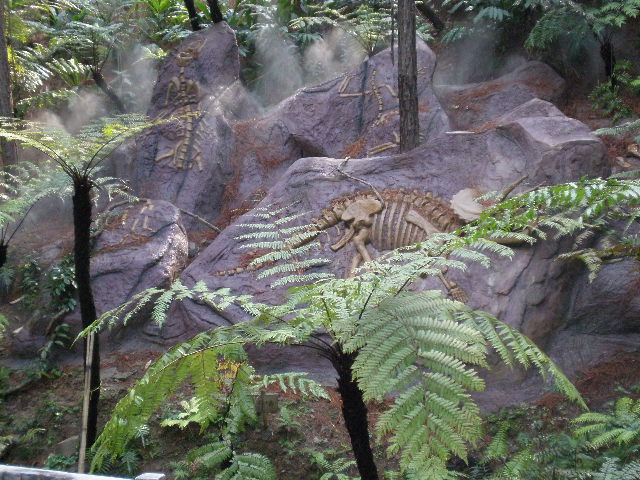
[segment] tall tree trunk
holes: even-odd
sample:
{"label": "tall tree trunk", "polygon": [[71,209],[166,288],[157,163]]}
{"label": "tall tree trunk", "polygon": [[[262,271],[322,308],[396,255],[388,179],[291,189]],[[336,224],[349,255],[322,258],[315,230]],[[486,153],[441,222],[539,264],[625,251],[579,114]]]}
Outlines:
{"label": "tall tree trunk", "polygon": [[194,0],[183,0],[188,13],[192,30],[197,31],[202,30],[198,19],[197,11],[195,7]]}
{"label": "tall tree trunk", "polygon": [[400,120],[400,151],[404,152],[419,146],[419,128],[417,86],[417,69],[415,0],[399,0],[398,5],[398,87]]}
{"label": "tall tree trunk", "polygon": [[355,353],[347,354],[340,349],[336,354],[333,363],[338,375],[338,389],[342,402],[342,412],[346,427],[350,437],[352,448],[361,480],[378,480],[378,474],[369,439],[369,427],[367,415],[368,411],[363,399],[363,394],[352,375],[352,368],[356,355]]}
{"label": "tall tree trunk", "polygon": [[[96,310],[91,286],[90,267],[90,231],[92,210],[91,195],[92,183],[87,177],[73,178],[74,187],[73,204],[74,234],[74,253],[75,275],[83,329],[88,327],[97,319]],[[96,335],[93,346],[93,351],[90,362],[87,361],[86,349],[89,342],[85,341],[85,370],[88,362],[91,367],[90,371],[88,417],[87,423],[86,442],[87,450],[93,445],[97,435],[98,406],[100,391],[100,359],[98,335]]]}
{"label": "tall tree trunk", "polygon": [[219,6],[218,0],[206,0],[209,7],[210,15],[211,19],[213,23],[218,23],[224,20],[221,10]]}
{"label": "tall tree trunk", "polygon": [[123,114],[128,113],[121,99],[117,95],[109,86],[106,82],[101,72],[96,69],[92,69],[92,77],[97,86],[102,90],[113,103],[118,111]]}
{"label": "tall tree trunk", "polygon": [[[11,83],[10,68],[8,59],[5,26],[5,19],[4,0],[0,0],[0,117],[13,117],[13,112]],[[3,137],[0,141],[0,170],[6,165],[16,164],[17,160],[17,150],[14,142],[8,142]]]}

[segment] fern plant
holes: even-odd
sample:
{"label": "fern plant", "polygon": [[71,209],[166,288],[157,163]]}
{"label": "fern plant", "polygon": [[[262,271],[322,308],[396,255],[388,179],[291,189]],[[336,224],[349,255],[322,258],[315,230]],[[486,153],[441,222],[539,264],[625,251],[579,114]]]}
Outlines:
{"label": "fern plant", "polygon": [[[489,266],[492,256],[511,257],[514,251],[498,242],[509,240],[533,243],[539,238],[576,234],[588,226],[613,218],[634,221],[638,215],[640,184],[638,180],[614,178],[585,180],[568,184],[546,187],[513,197],[482,213],[479,220],[451,234],[438,234],[414,246],[393,251],[372,262],[352,278],[305,279],[302,275],[291,277],[297,284],[279,305],[266,305],[224,288],[212,291],[201,281],[190,288],[178,281],[167,291],[149,290],[134,297],[128,304],[106,314],[85,333],[128,319],[160,293],[152,317],[161,323],[166,317],[169,305],[176,300],[194,300],[219,311],[236,304],[254,318],[234,326],[203,333],[164,356],[118,406],[98,443],[98,459],[123,446],[134,431],[186,377],[201,378],[208,386],[219,383],[216,362],[224,356],[244,362],[241,346],[246,343],[295,345],[316,350],[331,361],[337,373],[344,414],[360,475],[365,480],[379,478],[369,443],[366,399],[380,399],[399,391],[391,407],[381,415],[376,425],[377,434],[388,439],[390,453],[399,455],[401,470],[413,479],[453,479],[457,474],[447,470],[447,461],[452,453],[466,459],[468,446],[481,437],[479,410],[470,393],[485,388],[479,371],[487,367],[487,358],[492,349],[507,366],[533,367],[553,380],[559,390],[580,405],[584,405],[577,391],[542,351],[516,330],[491,315],[444,297],[441,291],[414,291],[414,284],[425,276],[438,276],[444,268],[464,270],[472,263]],[[288,273],[303,265],[291,245],[301,244],[297,240],[282,243],[283,222],[277,225],[257,222],[245,225],[256,232],[242,235],[242,240],[254,241],[252,248],[278,248],[262,258],[293,263],[297,268],[273,267],[270,273]],[[217,402],[207,408],[213,415],[226,404]],[[286,233],[304,235],[305,229],[296,227]],[[253,410],[234,409],[249,418]],[[206,398],[215,398],[215,391]],[[265,264],[261,258],[255,264]]]}
{"label": "fern plant", "polygon": [[590,446],[597,449],[614,445],[624,445],[634,443],[640,445],[640,401],[625,397],[618,399],[612,414],[590,412],[583,414],[573,421],[577,427],[575,431],[575,436],[589,438]]}

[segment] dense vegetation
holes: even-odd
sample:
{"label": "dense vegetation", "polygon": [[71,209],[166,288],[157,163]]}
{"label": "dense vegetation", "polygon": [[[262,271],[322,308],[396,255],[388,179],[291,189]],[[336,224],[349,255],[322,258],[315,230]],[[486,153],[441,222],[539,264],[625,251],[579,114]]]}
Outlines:
{"label": "dense vegetation", "polygon": [[[248,295],[223,288],[211,292],[203,282],[189,288],[177,280],[169,289],[151,289],[134,296],[128,303],[96,319],[89,268],[92,213],[99,194],[135,201],[120,179],[104,176],[100,165],[124,139],[152,126],[142,118],[149,95],[139,87],[169,51],[193,31],[224,20],[234,29],[243,59],[242,81],[266,107],[277,102],[304,84],[325,79],[322,66],[306,60],[305,51],[320,44],[338,43],[332,54],[364,59],[397,40],[400,47],[399,84],[407,83],[407,103],[400,102],[400,118],[415,106],[415,118],[401,125],[400,148],[407,151],[418,144],[417,103],[411,108],[410,77],[415,76],[415,64],[407,63],[406,28],[444,49],[492,35],[497,62],[514,50],[544,59],[571,78],[582,76],[580,58],[595,51],[603,68],[588,99],[609,120],[600,134],[624,138],[627,146],[640,131],[638,47],[628,45],[628,27],[638,26],[640,1],[474,0],[419,2],[377,2],[246,1],[104,0],[2,1],[0,73],[9,73],[0,93],[8,102],[0,112],[3,161],[0,214],[0,282],[4,290],[19,289],[22,309],[53,319],[38,363],[21,384],[11,386],[0,376],[0,395],[6,398],[49,376],[58,374],[52,352],[68,347],[69,335],[63,316],[79,305],[87,348],[83,446],[91,447],[97,434],[100,356],[96,333],[105,327],[127,322],[150,305],[153,320],[162,325],[173,302],[195,300],[218,311],[240,306],[252,319],[236,326],[206,331],[161,355],[118,403],[90,455],[94,471],[115,466],[131,475],[138,459],[131,444],[148,445],[154,413],[177,396],[185,396],[178,411],[161,422],[164,428],[199,428],[198,447],[172,466],[176,478],[276,479],[273,461],[243,444],[249,432],[267,418],[265,396],[276,387],[308,399],[329,398],[326,388],[300,374],[258,375],[249,362],[244,347],[268,343],[314,349],[329,360],[336,371],[341,407],[353,457],[318,451],[307,452],[320,471],[318,478],[349,479],[357,471],[361,479],[395,478],[436,480],[453,478],[496,479],[590,478],[611,480],[640,478],[640,403],[635,392],[625,392],[608,411],[589,413],[579,392],[536,344],[492,315],[446,297],[441,291],[419,291],[418,283],[447,269],[465,271],[473,264],[488,268],[496,258],[512,258],[514,243],[528,244],[568,236],[576,239],[575,248],[560,259],[580,259],[594,278],[606,260],[640,256],[639,239],[633,225],[639,221],[640,185],[637,173],[538,188],[506,199],[508,191],[477,220],[452,233],[438,234],[410,248],[391,251],[347,279],[305,272],[329,260],[307,257],[315,245],[308,227],[270,207],[254,210],[255,223],[245,224],[247,247],[268,251],[252,264],[269,266],[259,276],[278,276],[277,283],[294,285],[278,305],[265,305]],[[531,432],[521,430],[529,411],[515,409],[486,419],[471,394],[484,389],[483,371],[492,355],[511,368],[535,368],[573,403],[572,412],[530,423]],[[13,239],[36,204],[44,198],[71,196],[74,208],[74,262],[67,257],[43,273],[36,258],[10,256]],[[597,231],[612,231],[616,241],[604,247],[583,247],[579,242]],[[284,88],[273,89],[274,78],[285,66],[301,74]],[[38,433],[35,426],[18,437],[0,436],[7,446],[31,442]],[[73,469],[76,460],[52,455],[47,466]],[[48,112],[58,115],[65,129],[33,121]],[[15,163],[15,154],[35,150],[44,157]],[[298,421],[283,406],[278,415],[289,428]],[[381,404],[378,419],[370,425],[367,407]],[[375,452],[386,446],[384,473]],[[80,115],[91,99],[97,99],[95,111]],[[0,338],[10,322],[0,315]]]}

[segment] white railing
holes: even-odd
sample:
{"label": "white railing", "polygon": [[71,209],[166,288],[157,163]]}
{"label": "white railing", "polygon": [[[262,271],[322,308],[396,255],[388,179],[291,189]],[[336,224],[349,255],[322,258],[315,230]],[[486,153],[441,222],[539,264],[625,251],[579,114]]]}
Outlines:
{"label": "white railing", "polygon": [[[131,480],[115,477],[75,473],[60,471],[16,466],[0,464],[0,480],[117,480]],[[161,473],[144,473],[134,478],[134,480],[165,480],[165,475]]]}

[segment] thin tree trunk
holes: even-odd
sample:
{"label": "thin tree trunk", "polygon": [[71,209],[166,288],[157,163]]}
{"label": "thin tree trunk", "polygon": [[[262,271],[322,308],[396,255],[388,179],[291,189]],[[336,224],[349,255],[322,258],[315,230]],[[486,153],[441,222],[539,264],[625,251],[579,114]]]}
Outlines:
{"label": "thin tree trunk", "polygon": [[197,31],[202,30],[198,19],[197,11],[195,7],[194,0],[183,0],[188,13],[192,30]]}
{"label": "thin tree trunk", "polygon": [[[74,253],[75,275],[83,329],[88,327],[97,319],[96,310],[91,286],[90,267],[90,232],[92,208],[91,199],[91,192],[92,186],[90,181],[87,177],[74,178],[73,212],[74,226]],[[99,338],[97,334],[94,341],[91,362],[89,389],[90,390],[86,438],[87,449],[91,448],[97,436],[98,405],[100,392],[100,365]],[[88,343],[85,339],[85,370],[87,366],[86,352]]]}
{"label": "thin tree trunk", "polygon": [[334,367],[338,374],[338,389],[342,402],[342,412],[346,427],[350,437],[352,448],[361,480],[378,480],[378,474],[369,439],[369,427],[367,415],[368,411],[363,399],[363,394],[352,375],[352,368],[356,353],[347,354],[339,350],[335,356]]}
{"label": "thin tree trunk", "polygon": [[614,73],[614,69],[616,60],[613,45],[610,39],[606,38],[607,39],[602,40],[600,46],[600,51],[601,57],[604,63],[604,68],[606,77],[610,80],[612,86],[616,86],[617,82]]}
{"label": "thin tree trunk", "polygon": [[7,259],[8,247],[8,243],[4,243],[3,239],[1,243],[0,241],[0,268],[2,268],[5,264]]}
{"label": "thin tree trunk", "polygon": [[219,5],[218,0],[206,0],[209,7],[210,12],[210,16],[213,23],[217,23],[222,22],[224,18]]}
{"label": "thin tree trunk", "polygon": [[92,77],[97,86],[102,90],[113,103],[118,111],[123,114],[128,113],[122,101],[113,90],[109,87],[104,78],[99,70],[92,70]]}
{"label": "thin tree trunk", "polygon": [[445,23],[439,17],[436,13],[426,2],[426,0],[423,1],[418,3],[417,2],[416,7],[417,11],[432,24],[438,34],[442,32],[445,27]]}
{"label": "thin tree trunk", "polygon": [[[10,69],[8,59],[5,26],[4,0],[0,0],[0,117],[13,117],[13,110],[11,84]],[[17,150],[14,142],[8,142],[3,137],[0,141],[0,170],[6,165],[16,164],[17,160]]]}
{"label": "thin tree trunk", "polygon": [[415,4],[415,0],[399,0],[398,5],[398,88],[400,120],[399,128],[400,132],[400,151],[404,152],[419,146],[419,128],[417,86],[417,69]]}

